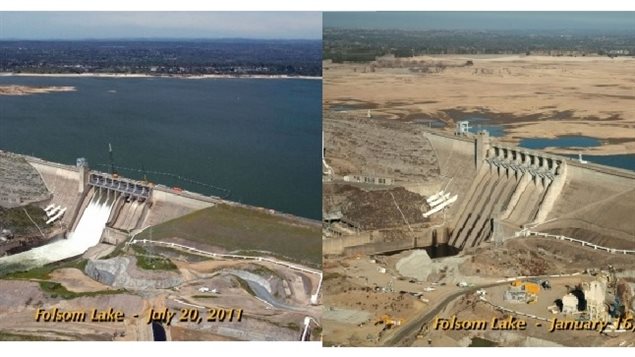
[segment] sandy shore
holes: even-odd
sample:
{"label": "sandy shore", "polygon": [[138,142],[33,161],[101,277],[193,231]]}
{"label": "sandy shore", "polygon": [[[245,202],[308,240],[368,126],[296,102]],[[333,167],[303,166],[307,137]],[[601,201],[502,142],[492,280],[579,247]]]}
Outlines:
{"label": "sandy shore", "polygon": [[[450,128],[454,126],[454,122],[470,115],[491,118],[490,123],[502,125],[507,133],[501,140],[515,142],[524,137],[537,137],[552,138],[564,135],[583,135],[600,139],[604,145],[596,148],[585,148],[583,152],[597,155],[635,153],[635,58],[522,56],[457,56],[427,56],[378,61],[372,64],[334,64],[328,61],[324,62],[324,102],[326,107],[347,106],[365,119],[370,108],[373,117],[407,121],[423,118],[440,118]],[[557,149],[561,154],[572,151]]]}
{"label": "sandy shore", "polygon": [[53,74],[43,73],[21,73],[1,72],[0,77],[43,77],[66,78],[81,78],[85,77],[114,78],[166,78],[189,79],[218,79],[233,78],[256,79],[294,79],[317,80],[321,80],[323,77],[311,76],[299,76],[277,75],[210,75],[161,75],[139,74],[100,73],[84,73],[80,74],[66,73]]}
{"label": "sandy shore", "polygon": [[77,90],[74,86],[50,86],[46,87],[40,86],[33,86],[11,85],[6,86],[0,86],[0,96],[20,96],[36,94],[40,94],[58,92],[72,92]]}

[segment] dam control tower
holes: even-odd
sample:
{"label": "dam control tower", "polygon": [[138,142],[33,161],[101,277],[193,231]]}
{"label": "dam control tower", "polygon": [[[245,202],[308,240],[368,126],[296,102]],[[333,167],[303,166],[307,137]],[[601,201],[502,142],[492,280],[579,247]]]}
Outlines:
{"label": "dam control tower", "polygon": [[86,158],[81,157],[83,158],[77,158],[76,163],[77,168],[79,172],[79,185],[78,190],[79,194],[83,194],[88,184],[89,174],[89,167]]}
{"label": "dam control tower", "polygon": [[485,161],[486,156],[490,146],[490,141],[489,132],[486,130],[481,130],[476,134],[475,143],[475,151],[476,169],[479,170]]}

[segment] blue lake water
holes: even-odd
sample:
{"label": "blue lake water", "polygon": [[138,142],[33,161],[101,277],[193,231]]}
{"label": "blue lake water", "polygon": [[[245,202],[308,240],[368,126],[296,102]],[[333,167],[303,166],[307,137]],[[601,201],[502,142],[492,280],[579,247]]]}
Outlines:
{"label": "blue lake water", "polygon": [[[583,155],[582,159],[594,163],[609,166],[630,170],[635,171],[635,154],[623,154],[621,155],[611,155],[607,156],[591,155]],[[577,159],[578,159],[578,155],[565,155]]]}
{"label": "blue lake water", "polygon": [[495,137],[501,137],[505,135],[504,126],[496,124],[488,124],[489,118],[474,116],[476,117],[469,117],[464,119],[470,122],[471,129],[469,130],[473,133],[483,130],[487,130],[490,136]]}
{"label": "blue lake water", "polygon": [[[554,138],[525,138],[521,139],[519,146],[531,149],[544,149],[548,147],[558,147],[562,148],[579,147],[593,147],[602,145],[601,140],[597,138],[577,135],[567,135]],[[635,171],[635,154],[623,154],[621,155],[610,155],[606,156],[592,155],[583,155],[583,159],[590,162]],[[465,119],[470,122],[471,132],[475,133],[480,130],[489,130],[490,136],[497,137],[501,137],[505,135],[504,126],[496,124],[487,124],[490,119],[483,117],[470,117]],[[577,159],[578,155],[564,155]]]}
{"label": "blue lake water", "polygon": [[[601,145],[601,141],[597,138],[575,135],[569,135],[550,139],[544,138],[523,138],[518,146],[534,149],[543,149],[549,147],[559,147],[563,148],[576,147],[593,147]],[[587,155],[583,154],[583,160],[598,164],[631,170],[635,171],[635,154],[610,155],[605,156],[595,155]],[[578,155],[564,155],[578,160]]]}
{"label": "blue lake water", "polygon": [[591,137],[575,135],[569,135],[565,136],[560,136],[556,138],[523,138],[520,142],[519,146],[531,149],[543,149],[549,147],[558,147],[562,148],[577,147],[591,147],[600,146],[601,142],[599,139]]}
{"label": "blue lake water", "polygon": [[[321,217],[321,166],[320,155],[321,141],[322,87],[320,80],[257,79],[216,79],[194,80],[163,78],[64,78],[42,77],[0,77],[0,85],[74,86],[78,91],[20,96],[0,96],[0,149],[37,156],[47,160],[74,165],[77,157],[87,157],[90,167],[104,171],[109,170],[97,164],[108,164],[108,142],[113,144],[115,165],[176,174],[233,191],[230,199],[315,219]],[[219,194],[213,190],[170,177],[148,175],[150,181],[206,194]],[[144,174],[121,171],[124,176],[141,178]]]}
{"label": "blue lake water", "polygon": [[493,125],[483,124],[475,124],[472,131],[473,132],[475,133],[482,130],[486,130],[488,131],[490,136],[495,137],[501,137],[505,135],[506,134],[504,129],[502,125],[498,125],[492,124]]}

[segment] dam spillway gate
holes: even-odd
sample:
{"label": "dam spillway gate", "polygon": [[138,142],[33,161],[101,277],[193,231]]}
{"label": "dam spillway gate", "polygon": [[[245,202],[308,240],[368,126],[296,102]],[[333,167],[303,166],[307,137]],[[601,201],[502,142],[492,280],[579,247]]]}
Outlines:
{"label": "dam spillway gate", "polygon": [[99,172],[91,171],[88,176],[86,185],[94,191],[106,191],[113,194],[116,198],[112,211],[106,225],[109,227],[123,231],[130,231],[138,227],[147,215],[151,205],[152,191],[152,186],[148,183]]}
{"label": "dam spillway gate", "polygon": [[87,185],[114,191],[122,195],[127,198],[133,198],[142,202],[148,200],[150,197],[151,191],[151,187],[142,183],[124,178],[120,178],[109,175],[91,172]]}

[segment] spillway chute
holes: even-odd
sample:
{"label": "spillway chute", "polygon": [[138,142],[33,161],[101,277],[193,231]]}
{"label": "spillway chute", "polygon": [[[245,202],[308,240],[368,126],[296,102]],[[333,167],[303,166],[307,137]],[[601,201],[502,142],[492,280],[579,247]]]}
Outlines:
{"label": "spillway chute", "polygon": [[[116,200],[116,194],[107,195],[106,193],[97,191],[85,208],[74,231],[70,233],[68,238],[61,240],[17,254],[6,257],[0,258],[0,268],[6,264],[15,264],[39,266],[77,256],[82,254],[91,247],[99,243],[100,239]],[[66,209],[56,206],[57,212],[53,218],[59,219],[65,213]]]}

